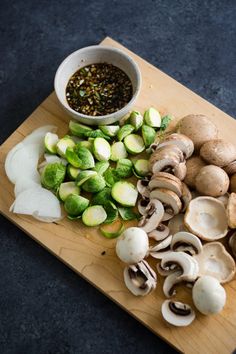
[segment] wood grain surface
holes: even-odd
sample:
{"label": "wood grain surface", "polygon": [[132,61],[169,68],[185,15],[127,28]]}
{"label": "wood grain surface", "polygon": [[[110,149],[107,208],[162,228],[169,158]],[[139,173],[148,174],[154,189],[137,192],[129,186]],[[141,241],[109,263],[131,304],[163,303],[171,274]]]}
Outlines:
{"label": "wood grain surface", "polygon": [[[0,147],[0,212],[31,237],[52,253],[67,265],[101,291],[155,333],[180,351],[188,353],[231,353],[236,347],[236,279],[224,286],[227,292],[227,303],[223,311],[218,315],[208,317],[197,313],[197,318],[190,327],[182,328],[176,328],[164,322],[160,310],[164,297],[162,291],[162,279],[158,276],[158,285],[156,290],[151,294],[145,297],[136,297],[129,293],[123,282],[123,271],[124,265],[117,258],[114,251],[115,240],[108,240],[102,237],[95,228],[84,227],[78,220],[73,222],[65,219],[58,223],[46,224],[27,216],[15,215],[9,212],[9,208],[14,199],[13,186],[8,180],[4,171],[4,161],[8,151],[34,129],[45,124],[55,124],[58,128],[59,137],[67,132],[69,118],[60,106],[53,92]],[[171,113],[176,117],[176,121],[186,114],[193,113],[202,113],[213,119],[220,131],[221,136],[234,143],[236,131],[236,122],[229,116],[217,108],[119,44],[110,38],[106,38],[101,44],[108,45],[121,48],[129,53],[137,62],[141,70],[143,82],[141,92],[135,108],[143,112],[148,106],[153,106],[159,109],[162,114]],[[191,293],[189,289],[178,288],[176,299],[187,302],[191,305]],[[155,261],[151,260],[151,265],[155,267]],[[104,250],[106,255],[101,255]],[[135,224],[128,223],[127,226]]]}

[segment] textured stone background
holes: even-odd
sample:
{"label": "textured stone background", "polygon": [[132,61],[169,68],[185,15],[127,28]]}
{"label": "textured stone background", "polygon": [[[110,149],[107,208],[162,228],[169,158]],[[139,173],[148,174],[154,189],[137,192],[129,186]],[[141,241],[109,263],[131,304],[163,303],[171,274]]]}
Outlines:
{"label": "textured stone background", "polygon": [[[0,0],[0,84],[1,88],[0,111],[1,126],[0,133],[0,143],[4,141],[16,128],[41,102],[53,89],[53,78],[57,67],[64,57],[78,48],[93,44],[99,43],[105,36],[109,35],[231,115],[236,115],[236,2],[232,0],[223,1],[219,0],[191,1],[187,0],[143,1],[106,0],[102,1],[74,0],[60,1]],[[133,319],[82,279],[77,276],[4,218],[0,217],[0,341],[1,353],[49,353],[130,353],[175,353],[171,348]]]}

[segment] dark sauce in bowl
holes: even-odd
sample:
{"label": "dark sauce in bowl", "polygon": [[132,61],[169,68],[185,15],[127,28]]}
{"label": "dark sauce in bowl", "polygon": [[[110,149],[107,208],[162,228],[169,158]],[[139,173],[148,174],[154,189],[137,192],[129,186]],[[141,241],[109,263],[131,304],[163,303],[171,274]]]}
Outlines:
{"label": "dark sauce in bowl", "polygon": [[111,64],[105,63],[99,63],[86,66],[80,69],[72,75],[68,82],[66,89],[66,98],[70,107],[77,112],[91,116],[101,116],[113,113],[121,109],[132,99],[133,91],[131,80],[123,70]]}

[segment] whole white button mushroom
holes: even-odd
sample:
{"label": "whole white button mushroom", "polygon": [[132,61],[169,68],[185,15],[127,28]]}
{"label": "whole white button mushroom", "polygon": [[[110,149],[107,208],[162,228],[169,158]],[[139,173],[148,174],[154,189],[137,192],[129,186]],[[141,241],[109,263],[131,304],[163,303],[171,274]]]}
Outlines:
{"label": "whole white button mushroom", "polygon": [[119,238],[116,245],[116,252],[118,257],[124,262],[130,264],[135,264],[143,260],[147,253],[149,248],[149,244],[148,237],[146,232],[140,228],[136,227],[127,228]]}
{"label": "whole white button mushroom", "polygon": [[224,289],[216,278],[209,276],[201,276],[196,282],[192,290],[193,302],[197,309],[203,314],[207,315],[219,313],[223,308],[225,304],[226,300],[226,293]]}

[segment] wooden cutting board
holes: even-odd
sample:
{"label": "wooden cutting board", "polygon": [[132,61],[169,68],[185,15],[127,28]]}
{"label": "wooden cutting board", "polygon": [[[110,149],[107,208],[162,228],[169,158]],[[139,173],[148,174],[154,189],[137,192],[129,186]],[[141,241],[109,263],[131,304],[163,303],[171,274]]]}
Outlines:
{"label": "wooden cutting board", "polygon": [[[9,212],[9,208],[14,199],[13,186],[8,180],[4,171],[4,163],[7,152],[33,130],[38,127],[47,124],[55,124],[58,128],[59,137],[67,132],[69,118],[61,108],[53,92],[24,122],[2,145],[0,149],[0,212],[26,233],[115,302],[155,333],[180,351],[188,353],[231,353],[236,347],[236,279],[225,286],[227,293],[227,303],[224,310],[218,315],[210,317],[197,314],[197,318],[190,327],[182,328],[176,328],[164,322],[160,310],[164,297],[162,291],[162,280],[159,276],[157,289],[151,294],[143,298],[133,296],[125,287],[123,281],[123,270],[124,266],[117,258],[114,251],[115,240],[108,240],[102,237],[96,229],[83,226],[79,221],[72,222],[66,219],[58,223],[46,224],[27,216],[15,215]],[[229,116],[211,104],[122,46],[110,38],[106,38],[101,44],[121,48],[133,57],[141,69],[143,81],[141,93],[135,107],[142,112],[148,107],[153,106],[159,109],[162,114],[171,113],[178,119],[190,113],[202,113],[213,119],[220,131],[221,136],[230,141],[235,143],[236,122]],[[191,304],[191,290],[178,288],[176,299],[187,302]],[[152,260],[151,265],[155,267],[156,262]]]}

